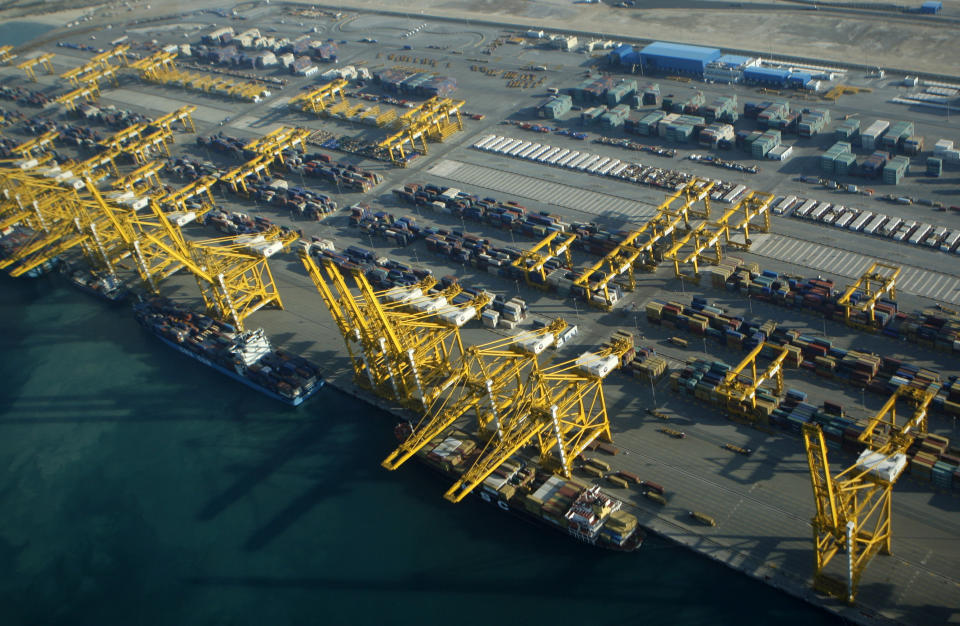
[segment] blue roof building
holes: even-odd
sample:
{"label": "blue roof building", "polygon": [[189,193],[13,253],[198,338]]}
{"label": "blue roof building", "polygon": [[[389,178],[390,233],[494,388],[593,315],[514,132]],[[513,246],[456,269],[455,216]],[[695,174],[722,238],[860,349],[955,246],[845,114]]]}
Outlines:
{"label": "blue roof building", "polygon": [[609,53],[609,59],[612,64],[619,65],[632,65],[640,63],[640,54],[630,45],[626,44],[622,44]]}
{"label": "blue roof building", "polygon": [[942,2],[938,1],[929,0],[924,2],[923,2],[920,8],[920,13],[927,14],[939,14],[942,10]]}
{"label": "blue roof building", "polygon": [[780,69],[765,67],[749,67],[744,70],[743,77],[745,82],[782,87],[786,87],[788,83],[789,71],[785,69]]}
{"label": "blue roof building", "polygon": [[721,57],[720,49],[662,42],[655,42],[643,48],[640,52],[641,63],[648,71],[695,75],[702,75],[707,64],[716,60]]}
{"label": "blue roof building", "polygon": [[753,59],[749,57],[739,55],[727,54],[723,54],[713,62],[725,67],[734,68],[740,68],[750,63]]}

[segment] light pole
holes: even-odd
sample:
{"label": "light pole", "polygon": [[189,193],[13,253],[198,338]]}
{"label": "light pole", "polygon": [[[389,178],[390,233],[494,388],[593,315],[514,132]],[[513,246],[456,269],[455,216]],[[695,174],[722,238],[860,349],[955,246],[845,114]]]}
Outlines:
{"label": "light pole", "polygon": [[653,403],[655,407],[657,403],[656,397],[654,381],[652,375],[650,378],[650,384]]}
{"label": "light pole", "polygon": [[679,278],[681,286],[681,290],[684,295],[685,295],[685,290],[683,276],[681,275],[680,274]]}
{"label": "light pole", "polygon": [[751,315],[753,314],[752,307],[752,299],[748,293],[747,297],[749,310]]}

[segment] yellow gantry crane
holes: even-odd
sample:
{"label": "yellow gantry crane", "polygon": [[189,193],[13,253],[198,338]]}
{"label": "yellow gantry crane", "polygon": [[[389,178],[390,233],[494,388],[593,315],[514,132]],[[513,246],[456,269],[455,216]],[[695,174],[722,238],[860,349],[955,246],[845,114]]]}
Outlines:
{"label": "yellow gantry crane", "polygon": [[554,258],[563,258],[567,269],[572,268],[572,261],[570,249],[576,238],[576,234],[567,234],[559,231],[555,231],[550,233],[542,240],[528,250],[523,251],[520,257],[513,261],[512,265],[523,271],[527,284],[546,290],[550,287],[546,281],[545,264]]}
{"label": "yellow gantry crane", "polygon": [[576,359],[547,368],[533,370],[524,386],[517,389],[504,415],[500,416],[499,427],[484,447],[479,456],[443,496],[451,502],[459,502],[496,470],[500,465],[527,445],[535,444],[539,451],[540,464],[570,477],[574,460],[597,438],[612,441],[602,382],[607,375],[619,366],[621,357],[633,347],[631,342],[616,338],[609,346],[596,353],[587,352]]}
{"label": "yellow gantry crane", "polygon": [[[940,389],[939,384],[931,384],[926,390],[904,385],[898,389],[879,412],[873,416],[859,439],[867,447],[853,465],[835,475],[830,474],[825,438],[818,423],[803,424],[803,433],[817,511],[812,521],[815,558],[814,567],[814,588],[852,604],[855,600],[860,580],[871,559],[879,552],[890,555],[892,546],[892,488],[907,466],[906,452],[916,435],[926,431],[927,408]],[[909,401],[914,411],[904,423],[897,424],[896,409],[898,400]],[[839,572],[828,573],[827,569],[834,557],[846,553],[846,562]]]}
{"label": "yellow gantry crane", "polygon": [[[838,305],[844,308],[844,319],[848,325],[865,330],[876,331],[875,316],[875,306],[880,298],[887,296],[891,299],[896,300],[896,281],[901,272],[901,267],[877,261],[872,263],[859,279],[845,291],[837,301]],[[863,295],[856,303],[852,302],[853,296],[859,292]],[[861,315],[865,320],[858,319]]]}
{"label": "yellow gantry crane", "polygon": [[99,98],[100,94],[98,87],[94,84],[88,84],[77,88],[56,98],[55,102],[64,105],[67,111],[75,111],[83,102],[94,103]]}
{"label": "yellow gantry crane", "polygon": [[177,110],[154,119],[151,125],[173,132],[173,124],[180,123],[185,131],[189,130],[191,132],[196,133],[196,128],[192,116],[196,109],[196,105],[185,105]]}
{"label": "yellow gantry crane", "polygon": [[0,46],[0,64],[6,65],[12,62],[18,56],[15,54],[13,54],[14,47],[9,45]]}
{"label": "yellow gantry crane", "polygon": [[32,82],[38,81],[35,70],[35,66],[39,65],[49,74],[54,74],[54,69],[51,62],[55,55],[51,53],[44,53],[21,62],[16,67],[24,71]]}
{"label": "yellow gantry crane", "polygon": [[491,431],[502,434],[502,420],[508,413],[517,396],[524,388],[525,382],[538,364],[537,356],[553,342],[554,337],[567,326],[561,318],[541,329],[478,346],[468,346],[450,375],[442,381],[441,392],[425,410],[423,417],[413,426],[410,435],[381,463],[386,469],[394,470],[469,413],[473,413],[477,431]]}
{"label": "yellow gantry crane", "polygon": [[[663,202],[658,208],[655,216],[630,233],[612,250],[586,270],[574,281],[575,287],[581,289],[589,304],[607,310],[611,309],[616,302],[608,285],[619,276],[626,276],[628,289],[635,289],[634,267],[638,265],[651,270],[657,266],[653,250],[669,236],[675,244],[677,231],[681,226],[690,229],[690,218],[707,218],[710,214],[710,194],[715,182],[692,179]],[[674,207],[674,202],[682,199],[681,205]],[[703,209],[698,208],[702,202]]]}
{"label": "yellow gantry crane", "polygon": [[[762,232],[768,232],[770,227],[769,208],[774,198],[773,194],[751,191],[735,204],[726,210],[714,220],[703,221],[674,242],[672,246],[664,253],[664,259],[673,260],[676,278],[684,277],[695,282],[699,282],[699,262],[702,258],[713,264],[719,264],[722,259],[721,236],[724,245],[748,251],[751,245],[750,232],[754,220],[760,217],[763,221],[756,228]],[[688,263],[692,264],[695,273],[686,276],[681,273],[680,266]],[[735,238],[730,233],[743,231],[743,242]],[[689,245],[693,249],[681,257],[681,250]],[[706,256],[706,251],[713,249],[713,256]],[[734,219],[740,215],[739,221]]]}
{"label": "yellow gantry crane", "polygon": [[141,166],[135,170],[117,179],[111,186],[115,189],[120,189],[129,191],[138,194],[144,193],[150,189],[161,187],[162,183],[157,175],[165,168],[166,163],[162,161],[151,161]]}
{"label": "yellow gantry crane", "polygon": [[268,88],[261,83],[246,81],[239,82],[219,76],[207,75],[180,69],[176,64],[176,53],[163,51],[159,51],[149,56],[132,62],[127,65],[138,72],[143,80],[163,84],[174,84],[186,88],[233,97],[254,102],[258,102],[272,94]]}
{"label": "yellow gantry crane", "polygon": [[55,130],[51,130],[46,132],[38,137],[26,141],[13,148],[12,152],[25,159],[29,159],[35,156],[35,152],[42,152],[52,147],[53,143],[60,135],[59,131]]}
{"label": "yellow gantry crane", "polygon": [[[732,414],[754,421],[758,420],[756,398],[757,390],[767,382],[772,382],[775,394],[779,397],[783,392],[783,363],[790,353],[785,346],[778,346],[764,342],[759,344],[735,367],[726,373],[723,380],[716,387],[716,393],[725,398],[728,411]],[[757,359],[765,347],[776,354],[767,367],[758,373]],[[741,380],[741,376],[748,367],[750,375],[749,380]]]}
{"label": "yellow gantry crane", "polygon": [[333,104],[337,102],[347,102],[343,90],[349,84],[347,80],[341,78],[337,78],[329,83],[296,96],[289,101],[290,106],[297,106],[304,111],[311,112],[317,115],[327,112],[327,109]]}

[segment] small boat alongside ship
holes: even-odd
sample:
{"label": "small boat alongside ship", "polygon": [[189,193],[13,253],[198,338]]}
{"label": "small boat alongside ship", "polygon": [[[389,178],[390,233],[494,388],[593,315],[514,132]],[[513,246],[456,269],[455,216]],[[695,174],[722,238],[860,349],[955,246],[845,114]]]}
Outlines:
{"label": "small boat alongside ship", "polygon": [[99,273],[89,268],[73,268],[66,263],[61,266],[61,271],[74,286],[85,292],[113,303],[118,303],[127,299],[130,294],[130,290],[116,274]]}
{"label": "small boat alongside ship", "polygon": [[134,307],[136,319],[145,328],[174,349],[274,399],[297,407],[320,389],[324,383],[319,367],[302,357],[272,347],[263,329],[239,331],[230,325],[203,314],[192,312],[165,298],[153,297],[138,302]]}

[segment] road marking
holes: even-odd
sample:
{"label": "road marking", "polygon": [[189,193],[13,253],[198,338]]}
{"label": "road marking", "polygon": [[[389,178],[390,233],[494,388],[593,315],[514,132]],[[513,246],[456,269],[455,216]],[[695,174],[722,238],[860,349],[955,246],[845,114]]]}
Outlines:
{"label": "road marking", "polygon": [[426,173],[458,182],[568,208],[596,216],[613,217],[639,223],[651,218],[655,213],[654,206],[617,195],[591,191],[565,184],[518,174],[483,166],[443,159],[427,168]]}
{"label": "road marking", "polygon": [[[859,278],[875,259],[874,257],[830,247],[815,243],[781,235],[763,233],[752,236],[753,243],[750,253],[854,279]],[[960,278],[943,273],[911,266],[903,265],[901,274],[897,284],[898,291],[953,304],[960,304]]]}

